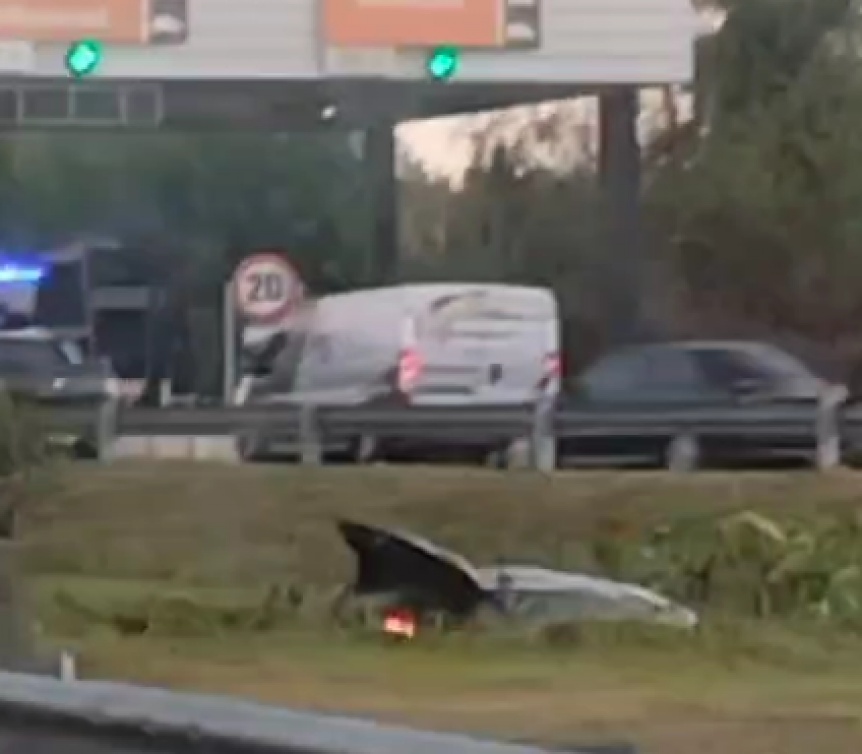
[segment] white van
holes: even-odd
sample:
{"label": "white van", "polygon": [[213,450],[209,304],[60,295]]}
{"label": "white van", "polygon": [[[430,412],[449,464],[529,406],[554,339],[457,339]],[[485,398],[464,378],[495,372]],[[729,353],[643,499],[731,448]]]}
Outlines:
{"label": "white van", "polygon": [[556,395],[560,386],[560,328],[555,294],[544,288],[498,284],[436,283],[410,284],[326,296],[309,303],[264,344],[246,343],[247,350],[257,355],[249,360],[250,375],[242,380],[236,402],[280,402],[351,406],[394,394],[417,405],[519,404],[534,401],[539,394]]}

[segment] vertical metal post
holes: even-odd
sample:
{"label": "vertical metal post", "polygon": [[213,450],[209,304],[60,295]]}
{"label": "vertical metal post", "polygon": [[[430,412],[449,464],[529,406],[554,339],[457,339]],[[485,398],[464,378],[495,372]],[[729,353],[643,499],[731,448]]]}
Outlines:
{"label": "vertical metal post", "polygon": [[640,206],[641,176],[641,153],[637,130],[639,107],[639,97],[637,88],[619,86],[607,90],[599,96],[600,145],[599,150],[599,179],[605,206],[605,229],[607,268],[605,272],[606,298],[610,302],[611,334],[615,340],[623,342],[637,339],[641,335],[644,324],[642,320],[647,266],[644,258]]}
{"label": "vertical metal post", "polygon": [[98,461],[109,461],[113,458],[115,442],[118,431],[119,403],[119,398],[109,398],[101,403],[97,410],[96,419],[96,449]]}
{"label": "vertical metal post", "polygon": [[223,401],[225,405],[232,405],[237,380],[237,313],[234,298],[234,285],[232,280],[224,285],[222,306],[223,312]]}
{"label": "vertical metal post", "polygon": [[531,463],[534,469],[544,472],[553,472],[557,466],[557,443],[554,428],[555,406],[555,399],[553,395],[543,393],[537,399],[534,406],[530,447]]}
{"label": "vertical metal post", "polygon": [[838,467],[841,463],[841,444],[839,411],[845,397],[842,390],[823,390],[818,405],[815,434],[816,439],[815,460],[816,468],[821,471],[827,471]]}
{"label": "vertical metal post", "polygon": [[67,682],[73,682],[77,680],[77,663],[75,655],[71,652],[67,650],[62,650],[59,655],[58,662],[58,676],[60,681]]}
{"label": "vertical metal post", "polygon": [[665,466],[668,470],[675,473],[690,473],[699,468],[701,461],[701,453],[700,442],[695,434],[683,431],[671,439],[666,450]]}
{"label": "vertical metal post", "polygon": [[322,461],[322,451],[317,407],[309,404],[303,404],[300,408],[300,457],[302,465],[320,465]]}

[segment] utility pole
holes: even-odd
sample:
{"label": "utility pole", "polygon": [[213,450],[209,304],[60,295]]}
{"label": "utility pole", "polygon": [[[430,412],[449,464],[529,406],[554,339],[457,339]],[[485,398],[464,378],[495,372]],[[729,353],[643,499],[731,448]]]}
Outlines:
{"label": "utility pole", "polygon": [[395,132],[397,120],[382,113],[368,128],[365,141],[365,163],[370,186],[371,208],[370,256],[369,267],[373,284],[386,284],[396,282],[399,274],[400,241],[398,184],[396,171],[397,145]]}
{"label": "utility pole", "polygon": [[641,153],[637,130],[639,110],[639,92],[634,86],[617,86],[602,92],[599,97],[599,180],[604,206],[604,227],[606,270],[606,293],[611,321],[611,337],[619,343],[640,339],[644,334],[644,294],[648,290],[647,275],[649,271],[645,253],[641,212]]}

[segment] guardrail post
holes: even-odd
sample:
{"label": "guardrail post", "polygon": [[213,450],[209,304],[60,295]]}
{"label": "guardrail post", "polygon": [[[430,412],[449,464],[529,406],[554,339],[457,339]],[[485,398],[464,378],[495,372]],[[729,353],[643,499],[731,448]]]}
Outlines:
{"label": "guardrail post", "polygon": [[300,408],[299,427],[300,453],[300,460],[303,465],[320,465],[322,461],[322,448],[318,410],[316,406],[303,404]]}
{"label": "guardrail post", "polygon": [[557,443],[554,431],[554,422],[556,403],[554,396],[540,395],[534,404],[532,418],[532,429],[530,445],[531,462],[534,469],[544,472],[553,472],[557,466]]}
{"label": "guardrail post", "polygon": [[817,409],[815,433],[816,442],[815,455],[815,465],[818,470],[824,471],[836,468],[841,464],[841,441],[839,415],[839,410],[845,396],[841,390],[826,390],[821,395]]}
{"label": "guardrail post", "polygon": [[96,413],[96,446],[97,458],[101,461],[108,461],[112,459],[115,441],[117,434],[117,427],[119,415],[119,401],[112,398],[102,402],[99,406]]}
{"label": "guardrail post", "polygon": [[700,444],[695,434],[688,432],[681,432],[671,439],[666,450],[666,466],[669,471],[676,473],[691,473],[699,468],[701,457]]}

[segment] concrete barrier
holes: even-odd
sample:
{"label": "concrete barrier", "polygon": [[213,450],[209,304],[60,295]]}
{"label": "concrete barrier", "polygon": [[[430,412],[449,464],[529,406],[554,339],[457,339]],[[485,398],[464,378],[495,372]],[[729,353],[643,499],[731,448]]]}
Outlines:
{"label": "concrete barrier", "polygon": [[240,463],[234,436],[138,436],[130,435],[115,437],[109,454],[112,459],[192,460],[197,461],[216,461],[228,463]]}

